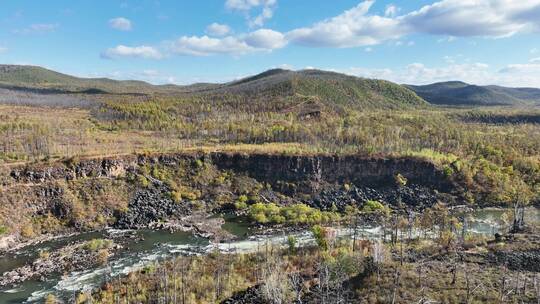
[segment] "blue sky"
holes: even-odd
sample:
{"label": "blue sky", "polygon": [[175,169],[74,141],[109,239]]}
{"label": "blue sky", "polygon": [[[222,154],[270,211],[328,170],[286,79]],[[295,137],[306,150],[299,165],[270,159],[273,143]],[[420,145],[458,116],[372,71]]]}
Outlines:
{"label": "blue sky", "polygon": [[228,81],[277,67],[293,69],[318,68],[366,77],[387,79],[395,82],[418,84],[450,80],[462,80],[473,83],[540,87],[540,0],[442,0],[438,1],[384,0],[369,1],[353,0],[210,0],[189,1],[167,0],[110,1],[98,0],[66,1],[54,0],[44,1],[0,0],[0,63],[39,65],[78,76],[123,79],[139,79],[155,83],[173,83],[182,84],[207,81],[212,82]]}

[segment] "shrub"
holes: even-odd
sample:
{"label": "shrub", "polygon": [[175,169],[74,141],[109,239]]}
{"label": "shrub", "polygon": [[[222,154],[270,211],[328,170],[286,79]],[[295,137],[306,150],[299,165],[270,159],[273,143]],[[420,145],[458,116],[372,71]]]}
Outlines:
{"label": "shrub", "polygon": [[50,255],[49,251],[45,250],[41,250],[40,252],[39,250],[39,258],[42,259],[48,259]]}
{"label": "shrub", "polygon": [[106,249],[100,249],[97,254],[96,258],[96,262],[101,265],[103,265],[107,264],[109,256],[109,251]]}
{"label": "shrub", "polygon": [[288,249],[290,253],[295,253],[297,248],[297,240],[295,236],[290,235],[287,239]]}
{"label": "shrub", "polygon": [[395,181],[396,185],[400,186],[401,187],[406,186],[407,182],[408,182],[407,178],[402,175],[402,174],[399,173],[395,175]]}
{"label": "shrub", "polygon": [[24,238],[29,238],[34,237],[36,233],[35,234],[34,227],[30,224],[26,225],[21,228],[21,236],[26,237]]}
{"label": "shrub", "polygon": [[340,218],[339,214],[335,212],[324,212],[310,207],[304,204],[295,204],[290,206],[280,207],[273,203],[267,204],[257,203],[249,206],[249,214],[252,220],[259,223],[268,223],[279,224],[284,223],[296,225],[301,224],[317,224],[339,220]]}
{"label": "shrub", "polygon": [[234,205],[237,210],[242,210],[247,208],[249,206],[247,205],[248,197],[245,195],[240,195],[236,201]]}
{"label": "shrub", "polygon": [[319,248],[322,250],[327,250],[328,248],[327,233],[326,229],[319,225],[316,225],[312,227],[311,231]]}
{"label": "shrub", "polygon": [[45,298],[45,304],[55,304],[59,303],[56,297],[52,294],[48,294]]}
{"label": "shrub", "polygon": [[173,190],[175,191],[171,191],[170,194],[171,199],[175,202],[178,203],[182,201],[182,195],[179,191]]}
{"label": "shrub", "polygon": [[102,249],[107,249],[113,246],[113,241],[105,239],[94,239],[85,243],[84,248],[86,250],[95,252]]}
{"label": "shrub", "polygon": [[0,235],[6,234],[8,232],[8,228],[6,226],[2,225],[0,225]]}
{"label": "shrub", "polygon": [[372,200],[368,200],[364,205],[362,209],[362,211],[368,213],[379,212],[383,212],[386,208],[381,202]]}
{"label": "shrub", "polygon": [[137,178],[138,183],[143,187],[146,188],[150,186],[150,182],[149,181],[146,177],[142,175],[138,175]]}
{"label": "shrub", "polygon": [[234,203],[236,209],[239,210],[243,210],[247,208],[248,207],[247,203],[243,202],[240,202],[238,201]]}

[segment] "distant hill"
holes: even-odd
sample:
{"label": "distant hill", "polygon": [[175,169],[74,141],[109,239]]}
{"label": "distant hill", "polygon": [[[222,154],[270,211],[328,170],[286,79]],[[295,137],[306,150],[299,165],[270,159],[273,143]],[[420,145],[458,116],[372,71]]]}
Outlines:
{"label": "distant hill", "polygon": [[207,94],[238,94],[252,96],[256,98],[281,98],[302,99],[316,103],[373,108],[401,108],[415,106],[424,106],[428,104],[412,91],[400,85],[388,81],[360,78],[332,72],[317,70],[310,70],[294,71],[279,69],[273,69],[260,74],[221,85],[204,91]]}
{"label": "distant hill", "polygon": [[458,81],[452,81],[450,82],[443,82],[420,86],[408,85],[406,86],[414,91],[421,97],[430,103],[444,105],[469,105],[482,106],[505,105],[531,105],[540,104],[540,89],[532,88],[510,88],[498,86],[481,86],[473,85]]}
{"label": "distant hill", "polygon": [[225,96],[237,95],[259,100],[275,100],[283,102],[296,101],[290,104],[303,104],[307,108],[312,107],[317,108],[326,105],[339,105],[343,108],[350,106],[372,108],[401,108],[415,106],[427,106],[426,102],[406,87],[387,81],[360,78],[337,73],[315,70],[292,71],[280,69],[273,69],[254,76],[223,84],[200,83],[187,86],[165,85],[156,86],[142,81],[120,81],[103,78],[80,78],[56,72],[40,67],[32,66],[0,65],[0,87],[12,89],[19,89],[23,88],[35,92],[45,91],[92,94],[97,93],[146,94],[155,93],[210,96],[214,98],[221,98]]}
{"label": "distant hill", "polygon": [[40,67],[34,66],[6,65],[0,65],[0,86],[10,88],[26,88],[44,92],[48,91],[72,92],[74,93],[79,92],[92,94],[99,93],[126,93],[145,92],[151,90],[154,86],[142,81],[120,81],[104,78],[80,78],[60,73]]}

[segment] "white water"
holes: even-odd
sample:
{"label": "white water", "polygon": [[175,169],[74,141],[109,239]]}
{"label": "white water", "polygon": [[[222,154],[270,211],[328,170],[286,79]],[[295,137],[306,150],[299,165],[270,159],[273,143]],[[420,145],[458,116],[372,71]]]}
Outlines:
{"label": "white water", "polygon": [[[287,235],[253,236],[243,240],[226,243],[209,244],[199,239],[182,235],[172,235],[167,231],[153,232],[149,236],[145,246],[131,248],[125,253],[113,258],[107,266],[79,272],[73,272],[43,286],[39,285],[26,288],[22,287],[0,291],[0,303],[4,303],[2,294],[27,294],[26,303],[37,302],[52,291],[61,297],[70,298],[77,292],[83,290],[89,290],[102,284],[104,280],[119,276],[122,276],[134,271],[139,270],[158,261],[181,255],[201,255],[217,251],[224,253],[246,253],[266,250],[267,246],[287,246],[288,235],[294,236],[299,247],[314,244],[315,241],[310,231],[306,230]],[[469,232],[490,235],[502,229],[499,221],[501,210],[484,211],[469,222]],[[382,227],[359,227],[356,233],[357,239],[369,239],[382,238]],[[354,233],[351,228],[330,228],[336,238],[350,238]],[[108,235],[124,235],[127,231],[111,230]],[[535,216],[537,220],[539,216],[538,210],[534,210]],[[419,235],[416,231],[413,235]]]}

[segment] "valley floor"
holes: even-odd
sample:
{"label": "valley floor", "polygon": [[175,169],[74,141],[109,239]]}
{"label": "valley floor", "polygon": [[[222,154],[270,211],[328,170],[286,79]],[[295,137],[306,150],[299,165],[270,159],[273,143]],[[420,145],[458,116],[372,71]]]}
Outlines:
{"label": "valley floor", "polygon": [[[525,209],[540,204],[540,130],[538,109],[498,108],[449,108],[427,107],[366,110],[346,104],[331,104],[309,96],[287,96],[270,103],[264,99],[244,100],[248,97],[198,98],[104,95],[85,102],[53,106],[0,104],[0,247],[4,254],[0,259],[0,269],[6,274],[0,281],[14,297],[25,287],[42,298],[59,284],[92,277],[87,268],[100,271],[106,284],[88,291],[73,290],[67,302],[94,303],[378,303],[537,303],[540,291],[538,228]],[[267,246],[255,252],[231,253],[220,247],[220,241],[231,241],[231,231],[222,231],[222,214],[232,214],[244,222],[233,227],[239,238],[255,232],[287,238],[286,247]],[[197,251],[186,251],[184,242],[168,249],[158,262],[130,269],[140,249],[171,241],[171,237],[197,243]],[[386,241],[337,238],[329,227],[359,224],[381,226]],[[487,231],[483,237],[468,232],[471,212],[487,207],[505,207],[494,219],[501,231]],[[300,230],[308,233],[312,242],[302,243],[293,236]],[[103,275],[115,266],[126,270],[114,278]],[[58,244],[52,238],[63,235],[75,235]],[[212,253],[205,249],[210,241],[219,249]],[[170,237],[160,233],[164,228],[176,231]],[[54,292],[45,300],[55,304]],[[413,227],[422,233],[410,236]],[[113,233],[128,233],[114,238]]]}

